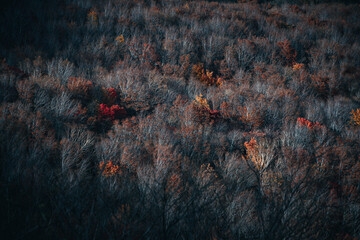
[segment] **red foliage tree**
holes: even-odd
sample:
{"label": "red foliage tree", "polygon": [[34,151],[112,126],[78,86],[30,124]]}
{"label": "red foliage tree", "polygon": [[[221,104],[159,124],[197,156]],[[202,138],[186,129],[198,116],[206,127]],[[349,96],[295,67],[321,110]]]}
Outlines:
{"label": "red foliage tree", "polygon": [[323,127],[320,123],[316,122],[312,122],[304,118],[298,118],[297,121],[298,125],[301,126],[306,126],[307,128],[313,130],[311,129],[321,128]]}
{"label": "red foliage tree", "polygon": [[99,109],[99,113],[98,117],[102,120],[113,120],[116,118],[123,116],[127,114],[125,109],[124,108],[117,105],[114,105],[109,108],[106,104],[100,104]]}

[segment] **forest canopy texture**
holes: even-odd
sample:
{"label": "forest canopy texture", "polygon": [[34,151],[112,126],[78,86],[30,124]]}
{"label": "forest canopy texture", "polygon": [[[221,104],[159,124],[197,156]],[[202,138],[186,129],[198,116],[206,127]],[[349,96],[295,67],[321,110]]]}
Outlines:
{"label": "forest canopy texture", "polygon": [[0,11],[0,239],[278,239],[360,239],[360,4],[356,1],[271,1],[99,0],[11,0],[1,2]]}

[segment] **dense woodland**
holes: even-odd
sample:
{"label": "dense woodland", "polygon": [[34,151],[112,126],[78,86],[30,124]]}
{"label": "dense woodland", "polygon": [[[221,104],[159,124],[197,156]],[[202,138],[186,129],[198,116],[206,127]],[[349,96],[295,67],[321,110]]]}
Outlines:
{"label": "dense woodland", "polygon": [[270,1],[100,0],[9,0],[0,4],[0,239],[343,239],[360,239],[360,7],[355,1]]}

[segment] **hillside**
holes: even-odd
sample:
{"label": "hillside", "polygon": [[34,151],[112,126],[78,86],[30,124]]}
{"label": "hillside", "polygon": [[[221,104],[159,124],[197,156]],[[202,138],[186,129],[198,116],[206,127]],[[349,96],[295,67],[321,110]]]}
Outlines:
{"label": "hillside", "polygon": [[0,239],[346,239],[360,239],[360,5],[354,1],[270,1],[100,0],[8,0],[0,8]]}

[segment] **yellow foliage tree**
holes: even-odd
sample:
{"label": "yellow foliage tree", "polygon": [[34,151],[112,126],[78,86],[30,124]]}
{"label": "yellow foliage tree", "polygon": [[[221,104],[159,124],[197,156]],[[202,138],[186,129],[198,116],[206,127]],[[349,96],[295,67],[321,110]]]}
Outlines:
{"label": "yellow foliage tree", "polygon": [[269,144],[269,142],[263,140],[258,145],[258,143],[254,137],[248,142],[245,142],[244,145],[246,149],[247,153],[247,159],[248,159],[253,163],[255,167],[258,171],[263,172],[270,164],[274,157],[274,146],[273,144]]}
{"label": "yellow foliage tree", "polygon": [[206,98],[203,98],[203,95],[201,94],[197,96],[196,95],[194,102],[194,104],[198,107],[203,108],[210,109],[210,107]]}

